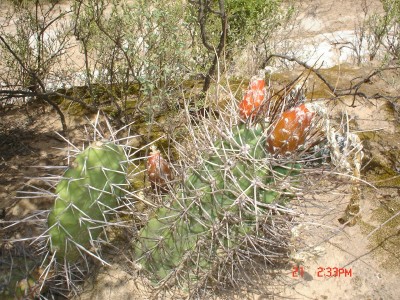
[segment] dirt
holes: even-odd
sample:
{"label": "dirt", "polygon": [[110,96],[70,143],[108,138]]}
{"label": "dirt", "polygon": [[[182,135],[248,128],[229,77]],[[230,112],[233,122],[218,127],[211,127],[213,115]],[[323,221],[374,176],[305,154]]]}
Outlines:
{"label": "dirt", "polygon": [[[217,298],[271,299],[398,299],[400,292],[398,281],[400,273],[400,133],[399,114],[393,101],[384,99],[368,100],[362,98],[342,97],[337,101],[335,111],[346,110],[351,121],[352,128],[364,141],[363,179],[359,218],[355,226],[342,226],[337,220],[342,216],[350,197],[348,185],[343,185],[330,194],[309,194],[309,202],[298,206],[304,213],[304,226],[298,229],[300,233],[298,238],[301,251],[293,257],[293,267],[298,263],[298,270],[287,268],[279,271],[282,276],[277,279],[268,275],[255,281],[255,285],[265,285],[265,293],[254,292],[250,287],[221,293]],[[61,131],[60,121],[54,111],[45,111],[43,107],[28,107],[1,112],[0,127],[0,217],[4,221],[20,218],[36,210],[49,208],[49,199],[26,200],[22,191],[32,190],[30,186],[47,187],[34,178],[46,175],[50,171],[39,166],[65,165],[66,142],[54,131]],[[326,69],[321,71],[337,87],[347,88],[351,79],[367,75],[372,69],[375,62],[370,62],[367,50],[360,56],[349,50],[357,42],[353,33],[361,23],[365,14],[381,10],[380,1],[342,1],[318,0],[314,1],[300,1],[300,13],[285,36],[290,39],[277,44],[277,48],[289,54],[294,54],[310,64],[319,63]],[[79,299],[143,299],[147,294],[140,280],[135,279],[127,266],[123,269],[119,263],[112,263],[110,267],[101,267],[89,278]],[[378,76],[363,86],[362,91],[369,95],[377,93],[400,94],[400,80],[397,74],[389,72]],[[70,136],[74,143],[81,143],[86,140],[84,125],[90,123],[86,118],[68,116],[67,121],[71,129]],[[330,98],[330,92],[314,75],[309,80],[310,94],[318,98]],[[281,83],[294,76],[291,72],[277,72],[271,78]],[[328,276],[337,270],[339,276]],[[5,233],[0,230],[0,241]],[[288,44],[292,50],[288,53]],[[363,65],[357,66],[360,61]]]}

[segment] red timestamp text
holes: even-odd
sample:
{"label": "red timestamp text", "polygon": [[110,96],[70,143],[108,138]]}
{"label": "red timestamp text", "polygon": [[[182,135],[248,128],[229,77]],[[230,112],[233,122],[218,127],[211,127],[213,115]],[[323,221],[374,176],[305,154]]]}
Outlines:
{"label": "red timestamp text", "polygon": [[[352,277],[353,273],[352,269],[350,268],[336,267],[318,267],[316,271],[316,276],[319,277]],[[309,273],[305,272],[305,267],[300,265],[295,265],[292,270],[292,274],[291,274],[293,278],[302,278],[307,274]]]}
{"label": "red timestamp text", "polygon": [[317,271],[316,272],[317,277],[352,277],[352,270],[350,267],[349,269],[337,267],[318,267]]}

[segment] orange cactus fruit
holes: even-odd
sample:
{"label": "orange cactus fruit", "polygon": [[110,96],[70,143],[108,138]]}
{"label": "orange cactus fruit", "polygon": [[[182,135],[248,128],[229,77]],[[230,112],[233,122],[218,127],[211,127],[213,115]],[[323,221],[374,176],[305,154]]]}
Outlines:
{"label": "orange cactus fruit", "polygon": [[147,161],[147,171],[148,175],[152,188],[156,191],[163,192],[167,191],[165,188],[169,182],[173,179],[173,176],[169,164],[161,155],[159,150],[157,150],[155,146],[152,146],[150,155]]}
{"label": "orange cactus fruit", "polygon": [[298,146],[304,145],[307,136],[315,113],[308,109],[304,103],[300,105],[292,108],[284,112],[271,128],[271,130],[266,141],[266,147],[269,152],[274,155],[287,155],[292,153],[300,147]]}
{"label": "orange cactus fruit", "polygon": [[266,92],[265,86],[265,82],[263,78],[256,76],[251,79],[249,85],[249,89],[245,93],[243,99],[239,105],[239,114],[242,119],[246,119],[250,117],[254,118],[258,111],[258,109],[262,103],[264,99]]}

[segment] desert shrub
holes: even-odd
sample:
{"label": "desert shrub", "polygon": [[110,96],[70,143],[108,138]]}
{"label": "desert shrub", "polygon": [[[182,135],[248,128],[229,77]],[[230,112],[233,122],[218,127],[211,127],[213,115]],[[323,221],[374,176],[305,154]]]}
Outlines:
{"label": "desert shrub", "polygon": [[400,54],[400,0],[381,0],[384,12],[381,14],[376,13],[371,16],[368,21],[370,34],[369,45],[372,60],[375,57],[379,50],[383,48],[385,59],[391,60],[392,59],[396,60],[399,64]]}
{"label": "desert shrub", "polygon": [[8,104],[21,103],[37,100],[45,103],[51,106],[59,113],[64,131],[67,129],[63,114],[59,108],[54,98],[54,91],[65,86],[72,71],[63,67],[69,64],[69,57],[64,54],[70,45],[70,30],[65,18],[69,14],[68,10],[62,11],[57,5],[58,1],[38,1],[33,2],[15,1],[11,4],[7,3],[3,4],[6,9],[3,16],[0,29],[0,52],[1,58],[0,67],[0,105],[3,106]]}
{"label": "desert shrub", "polygon": [[115,0],[81,0],[68,2],[37,0],[33,1],[13,1],[8,3],[9,14],[0,31],[1,40],[0,45],[3,59],[0,79],[4,88],[1,92],[2,100],[16,97],[43,100],[57,110],[66,129],[66,123],[59,107],[61,100],[64,108],[70,108],[71,101],[92,110],[102,109],[120,123],[127,123],[138,116],[150,121],[159,113],[176,106],[176,95],[185,80],[200,77],[205,78],[203,91],[207,91],[216,73],[217,64],[225,60],[219,71],[229,70],[235,67],[235,59],[241,56],[246,49],[255,45],[255,55],[266,56],[270,37],[283,20],[290,15],[290,10],[282,8],[282,1],[276,0],[260,1],[225,0],[176,2],[163,0],[137,1]]}
{"label": "desert shrub", "polygon": [[137,89],[140,97],[138,105],[141,105],[143,101],[156,99],[163,91],[181,83],[186,74],[187,48],[185,44],[185,36],[180,27],[180,20],[182,16],[184,7],[165,1],[139,1],[129,2],[113,0],[114,1],[80,1],[74,3],[75,36],[79,42],[85,58],[86,70],[85,69],[86,84],[90,87],[92,83],[111,85],[116,85],[118,90],[109,89],[111,98],[121,98],[126,101],[133,84],[138,84]]}
{"label": "desert shrub", "polygon": [[[251,0],[201,1],[190,1],[189,13],[186,18],[188,28],[191,32],[194,55],[201,69],[197,71],[204,73],[212,65],[215,54],[221,57],[224,56],[229,68],[234,69],[236,59],[244,55],[244,53],[250,49],[255,49],[251,54],[251,59],[257,62],[253,69],[248,71],[253,73],[261,66],[261,62],[266,56],[270,48],[271,38],[274,33],[292,14],[293,10],[293,6],[282,1],[278,0],[270,0],[266,1],[258,0]],[[218,53],[218,49],[221,43],[224,43],[224,53]]]}

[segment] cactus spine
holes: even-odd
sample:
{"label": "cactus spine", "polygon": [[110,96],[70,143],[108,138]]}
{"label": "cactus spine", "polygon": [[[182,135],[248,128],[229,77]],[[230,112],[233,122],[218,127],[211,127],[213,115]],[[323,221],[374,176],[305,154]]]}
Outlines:
{"label": "cactus spine", "polygon": [[84,252],[88,252],[92,245],[92,241],[97,239],[103,229],[103,225],[108,221],[110,212],[114,211],[118,205],[122,193],[119,186],[126,184],[126,156],[122,147],[110,142],[97,142],[77,155],[73,164],[64,174],[62,179],[56,187],[56,198],[54,206],[48,217],[50,248],[58,259],[67,259],[69,263],[75,262]]}

